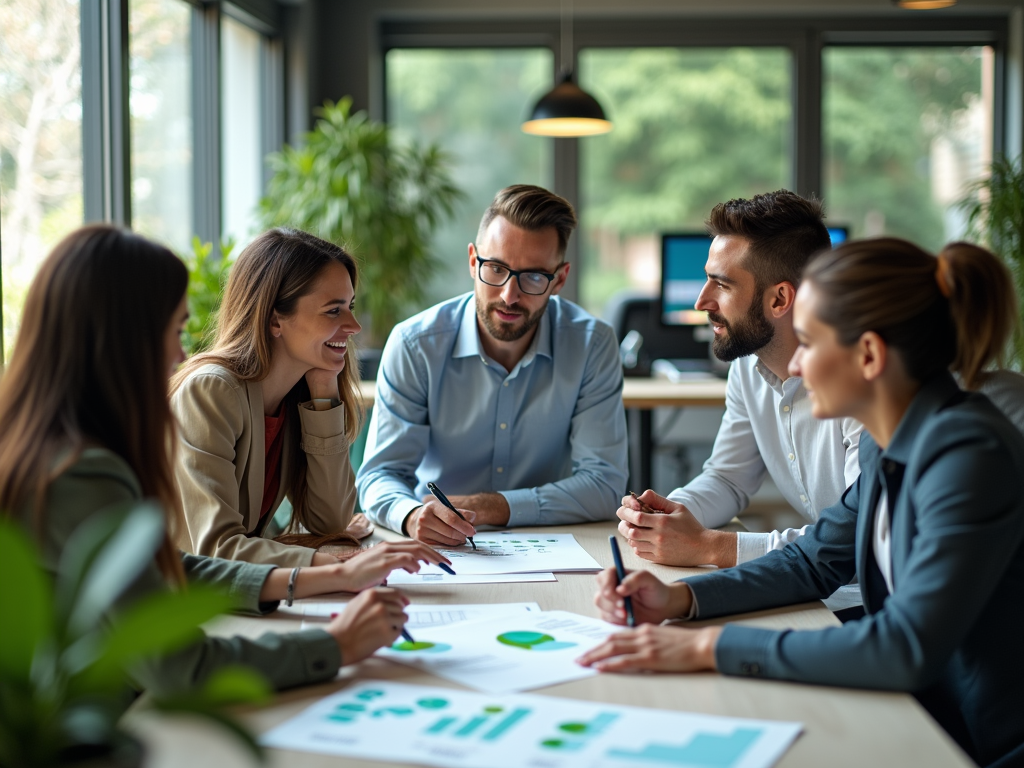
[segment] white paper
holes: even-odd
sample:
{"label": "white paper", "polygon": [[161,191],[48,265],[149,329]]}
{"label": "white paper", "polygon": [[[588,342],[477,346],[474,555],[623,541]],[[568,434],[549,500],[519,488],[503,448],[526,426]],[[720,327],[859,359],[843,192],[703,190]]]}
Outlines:
{"label": "white paper", "polygon": [[390,573],[387,580],[388,586],[398,586],[405,587],[421,585],[433,585],[444,584],[451,585],[544,582],[558,581],[553,573],[519,573],[497,574],[461,574],[453,575],[445,573],[439,569],[423,568],[420,573],[411,574],[403,570],[395,570]]}
{"label": "white paper", "polygon": [[416,633],[414,645],[400,639],[392,646],[379,649],[377,655],[489,693],[522,691],[595,675],[597,671],[574,663],[576,658],[622,628],[598,619],[564,611],[550,611],[539,613],[507,613],[500,616],[423,629]]}
{"label": "white paper", "polygon": [[[503,574],[545,572],[595,572],[601,570],[601,566],[576,540],[572,534],[549,534],[523,533],[515,531],[499,531],[479,534],[474,537],[477,549],[468,544],[453,548],[435,547],[452,561],[452,568],[457,575]],[[446,573],[436,565],[423,565],[419,574],[436,575]],[[399,572],[395,570],[388,578],[389,584]]]}
{"label": "white paper", "polygon": [[[413,604],[406,606],[405,611],[409,618],[405,626],[410,632],[423,628],[450,624],[462,621],[478,619],[496,615],[505,615],[518,612],[541,612],[540,606],[535,602],[522,602],[518,603],[474,604],[443,604],[439,605]],[[320,628],[334,616],[343,611],[347,603],[339,602],[325,602],[323,603],[310,603],[302,606],[304,618],[301,629]]]}
{"label": "white paper", "polygon": [[452,768],[628,768],[638,766],[653,768],[769,768],[782,756],[803,728],[799,723],[723,717],[530,695],[491,696],[448,689],[369,680],[325,698],[259,738],[264,746],[341,756]]}

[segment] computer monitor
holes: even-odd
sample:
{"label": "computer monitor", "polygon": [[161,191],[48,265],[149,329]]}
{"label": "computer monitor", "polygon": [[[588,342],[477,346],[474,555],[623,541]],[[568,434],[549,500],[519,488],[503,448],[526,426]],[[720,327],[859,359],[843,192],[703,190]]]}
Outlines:
{"label": "computer monitor", "polygon": [[[705,267],[712,238],[705,233],[675,233],[662,235],[661,312],[661,322],[666,325],[703,325],[707,323],[706,313],[695,309],[695,304],[706,281]],[[848,229],[844,227],[827,227],[833,246],[848,240]]]}

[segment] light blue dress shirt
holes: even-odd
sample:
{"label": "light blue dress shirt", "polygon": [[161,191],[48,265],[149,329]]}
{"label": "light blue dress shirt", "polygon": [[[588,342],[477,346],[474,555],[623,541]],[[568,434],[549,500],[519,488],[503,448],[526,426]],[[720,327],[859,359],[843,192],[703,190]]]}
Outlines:
{"label": "light blue dress shirt", "polygon": [[448,496],[497,491],[508,499],[511,526],[552,525],[612,519],[626,489],[627,439],[622,394],[623,379],[614,331],[579,307],[558,297],[551,298],[529,349],[511,372],[485,354],[480,341],[472,292],[437,305],[396,326],[385,345],[376,390],[376,398],[363,462],[356,479],[362,509],[374,521],[399,532],[406,517],[429,493],[425,484],[433,480]]}

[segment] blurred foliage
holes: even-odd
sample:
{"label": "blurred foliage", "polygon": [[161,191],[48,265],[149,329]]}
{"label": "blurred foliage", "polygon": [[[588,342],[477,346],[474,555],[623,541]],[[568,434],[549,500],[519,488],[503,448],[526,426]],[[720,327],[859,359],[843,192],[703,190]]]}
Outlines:
{"label": "blurred foliage", "polygon": [[[151,501],[124,505],[89,518],[70,536],[52,578],[42,565],[33,545],[19,525],[0,516],[0,612],[17,626],[0,633],[0,765],[33,767],[73,764],[75,755],[99,755],[131,739],[118,728],[117,722],[130,700],[130,672],[139,666],[194,643],[202,624],[234,607],[231,597],[199,584],[184,590],[155,593],[123,608],[115,604],[143,570],[150,567],[166,533],[163,511]],[[252,670],[229,666],[213,676],[200,689],[188,692],[157,692],[150,705],[161,711],[201,714],[225,726],[241,740],[258,760],[265,755],[251,734],[220,711],[225,704],[266,700],[270,694],[265,681]]]}
{"label": "blurred foliage", "polygon": [[189,271],[188,298],[189,318],[182,343],[188,356],[206,350],[212,343],[216,329],[216,317],[232,264],[233,240],[220,244],[217,252],[211,243],[202,243],[198,237],[192,237],[192,251],[182,257]]}
{"label": "blurred foliage", "polygon": [[463,195],[451,177],[449,155],[436,145],[398,144],[389,141],[389,126],[369,119],[365,112],[350,113],[351,99],[347,98],[336,104],[328,102],[318,112],[320,118],[300,147],[286,146],[282,152],[268,156],[274,174],[261,205],[264,226],[288,226],[306,230],[350,250],[361,266],[356,305],[370,317],[369,345],[381,346],[395,323],[422,304],[425,286],[438,263],[430,248],[430,234],[444,219],[452,215],[455,204]]}
{"label": "blurred foliage", "polygon": [[[971,238],[986,245],[1003,258],[1013,276],[1019,302],[1024,293],[1024,156],[1018,156],[1015,160],[1004,157],[996,157],[989,170],[989,174],[971,185],[960,205],[967,213],[968,233]],[[1014,339],[1013,362],[1019,371],[1024,366],[1024,324],[1018,324]],[[1018,309],[1024,317],[1024,303],[1020,303]]]}
{"label": "blurred foliage", "polygon": [[552,85],[553,55],[549,49],[392,49],[386,53],[387,115],[396,143],[408,143],[415,140],[438,144],[450,154],[452,172],[467,195],[456,204],[453,218],[438,228],[432,238],[433,250],[440,262],[425,288],[424,307],[472,289],[473,279],[468,268],[468,243],[475,240],[480,218],[498,190],[515,183],[533,183],[550,188],[553,180],[553,140],[522,134],[520,124],[533,102]]}

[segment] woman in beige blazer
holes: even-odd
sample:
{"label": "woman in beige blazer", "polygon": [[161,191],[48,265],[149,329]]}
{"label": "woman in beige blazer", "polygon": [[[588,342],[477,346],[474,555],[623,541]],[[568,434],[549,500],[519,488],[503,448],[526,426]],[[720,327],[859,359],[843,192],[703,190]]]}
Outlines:
{"label": "woman in beige blazer", "polygon": [[[180,547],[197,554],[293,567],[334,563],[333,556],[293,543],[297,539],[344,540],[357,500],[348,452],[350,443],[358,433],[362,414],[358,397],[358,370],[351,337],[361,329],[353,310],[357,273],[354,261],[343,249],[306,233],[277,228],[261,234],[241,252],[233,266],[218,317],[216,336],[211,349],[188,360],[172,381],[171,405],[181,427],[176,472],[187,527],[178,538]],[[308,537],[286,536],[284,542],[271,539],[273,514],[287,495],[294,510],[288,534],[316,534]],[[401,545],[374,547],[365,557],[383,557]]]}

